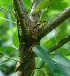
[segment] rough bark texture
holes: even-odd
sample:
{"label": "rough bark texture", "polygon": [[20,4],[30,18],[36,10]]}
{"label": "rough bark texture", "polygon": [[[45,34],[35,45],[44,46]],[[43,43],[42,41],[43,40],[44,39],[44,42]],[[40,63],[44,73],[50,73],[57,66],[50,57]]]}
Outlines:
{"label": "rough bark texture", "polygon": [[[34,24],[37,24],[34,22],[37,22],[37,18],[34,19],[32,18],[36,16],[38,17],[38,21],[39,19],[39,17],[38,12],[34,14],[36,15],[29,19],[28,16],[27,9],[26,9],[24,4],[24,0],[13,0],[15,11],[18,17],[17,18],[17,23],[19,32],[18,30],[18,32],[20,44],[19,45],[19,56],[18,61],[20,62],[17,62],[16,69],[16,76],[30,76],[32,71],[33,71],[35,63],[34,56],[35,58],[35,55],[33,51],[32,52],[32,48],[33,46],[38,44],[41,38],[45,36],[47,34],[52,30],[54,29],[68,18],[70,17],[70,7],[68,8],[55,18],[43,27],[41,28],[40,29],[38,25],[38,27]],[[33,0],[36,1],[33,5],[32,10],[33,8],[34,7],[38,4],[37,1],[39,2],[42,0]],[[52,51],[58,48],[59,48],[58,45],[55,45],[52,49],[52,47],[50,48]],[[61,47],[63,44],[65,43],[61,43]],[[54,49],[53,48],[56,46],[56,48]],[[65,44],[67,42],[66,40]]]}
{"label": "rough bark texture", "polygon": [[21,43],[19,46],[19,61],[21,62],[17,62],[17,69],[16,76],[30,76],[30,75],[34,68],[34,63],[35,65],[34,61],[35,63],[33,55],[34,55],[34,54],[31,49],[32,48],[30,48],[27,46]]}
{"label": "rough bark texture", "polygon": [[24,0],[19,0],[21,1],[17,0],[13,0],[14,6],[15,11],[17,15],[17,25],[19,32],[18,30],[19,41],[20,45],[19,43],[19,56],[18,61],[16,67],[16,76],[30,76],[30,75],[34,68],[35,63],[34,59],[33,55],[34,57],[34,53],[32,51],[32,45],[35,43],[32,43],[33,41],[32,37],[33,39],[32,35],[33,35],[31,31],[33,25],[34,25],[30,20],[28,17],[27,10],[25,7],[24,2]]}

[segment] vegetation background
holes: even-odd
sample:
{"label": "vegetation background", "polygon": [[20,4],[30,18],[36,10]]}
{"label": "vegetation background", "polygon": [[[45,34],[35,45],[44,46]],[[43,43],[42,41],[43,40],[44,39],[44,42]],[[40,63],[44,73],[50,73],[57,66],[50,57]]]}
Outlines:
{"label": "vegetation background", "polygon": [[[0,0],[0,69],[0,76],[15,76],[16,61],[18,58],[18,57],[19,52],[17,50],[19,49],[17,48],[13,45],[12,37],[13,38],[15,30],[16,30],[17,26],[17,25],[14,13],[13,5],[12,0]],[[54,18],[59,14],[66,8],[70,6],[70,0],[64,0],[61,2],[59,2],[55,4],[54,2],[51,8],[49,8],[47,7],[48,12],[47,13],[44,17],[47,15],[48,15],[47,18],[45,18],[48,22]],[[51,31],[47,36],[43,37],[40,41],[40,45],[43,45],[49,47],[56,43],[54,36],[55,36],[55,30]],[[57,50],[61,51],[70,61],[70,42],[67,43]],[[35,58],[36,62],[36,66],[37,68],[40,67],[43,62],[41,58],[37,57]],[[66,35],[70,34],[70,18],[65,21],[67,26],[67,30]],[[49,68],[48,67],[46,63],[41,67],[45,68],[43,67],[47,67],[46,69],[47,71],[49,75],[50,76],[54,76],[50,70],[48,71]],[[12,47],[12,46],[16,48],[16,50],[12,49],[14,50],[8,50],[8,52],[6,48],[6,50],[3,48],[1,48],[2,47]],[[51,56],[52,56],[55,54],[53,53]],[[36,69],[35,71],[37,72],[38,70]],[[26,6],[26,7],[30,7],[28,6],[30,5]],[[41,69],[41,70],[45,70],[45,69]],[[2,49],[3,49],[2,52],[1,49]],[[47,74],[46,76],[48,76]],[[30,9],[29,10],[30,12]],[[41,71],[40,72],[41,74]]]}

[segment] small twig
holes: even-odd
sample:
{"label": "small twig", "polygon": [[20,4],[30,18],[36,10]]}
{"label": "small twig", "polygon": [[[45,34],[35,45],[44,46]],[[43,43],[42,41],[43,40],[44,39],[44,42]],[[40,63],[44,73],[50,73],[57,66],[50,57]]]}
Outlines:
{"label": "small twig", "polygon": [[50,52],[52,52],[59,48],[69,41],[70,41],[70,35],[67,36],[59,42],[54,45],[50,47],[49,46]]}

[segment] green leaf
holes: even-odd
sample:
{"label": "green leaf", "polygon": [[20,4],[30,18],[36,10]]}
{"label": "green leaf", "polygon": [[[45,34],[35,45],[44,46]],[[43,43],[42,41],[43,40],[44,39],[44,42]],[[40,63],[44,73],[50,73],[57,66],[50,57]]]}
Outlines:
{"label": "green leaf", "polygon": [[50,69],[54,74],[56,70],[58,74],[58,70],[59,72],[59,76],[61,72],[61,75],[66,76],[70,76],[70,61],[60,52],[56,50],[55,53],[54,57],[52,59],[50,55],[50,50],[46,47],[42,45],[38,46],[37,46],[33,48],[33,50],[37,56],[41,57],[48,65]]}
{"label": "green leaf", "polygon": [[0,23],[4,20],[1,18],[4,18],[4,13],[0,11]]}
{"label": "green leaf", "polygon": [[56,0],[60,2],[54,2],[50,7],[51,10],[63,10],[63,9],[68,7],[68,4],[69,0],[66,0],[66,3],[65,0],[60,0],[62,1]]}
{"label": "green leaf", "polygon": [[54,70],[54,75],[57,76],[61,76],[60,72],[56,70]]}
{"label": "green leaf", "polygon": [[48,38],[46,36],[44,37],[40,40],[40,45],[43,45],[47,40],[48,42]]}
{"label": "green leaf", "polygon": [[11,47],[0,47],[0,53],[7,51],[11,51],[16,50],[15,48]]}
{"label": "green leaf", "polygon": [[34,72],[35,72],[33,76],[43,76],[43,71],[39,69],[35,69]]}
{"label": "green leaf", "polygon": [[0,5],[5,5],[12,4],[12,0],[0,0]]}
{"label": "green leaf", "polygon": [[[57,2],[57,0],[44,0],[40,2],[32,13],[32,14],[40,10],[48,7],[49,9],[49,6],[55,2]],[[60,1],[62,0],[58,0]]]}
{"label": "green leaf", "polygon": [[39,70],[43,71],[44,75],[44,76],[48,76],[46,69],[47,68],[42,68]]}
{"label": "green leaf", "polygon": [[25,6],[27,9],[31,9],[31,4],[32,6],[31,0],[24,0]]}
{"label": "green leaf", "polygon": [[41,19],[39,20],[43,21],[47,21],[47,9],[46,8],[42,10]]}
{"label": "green leaf", "polygon": [[60,51],[65,55],[70,55],[70,50],[68,49],[63,48],[59,48],[58,51]]}
{"label": "green leaf", "polygon": [[56,43],[55,38],[50,38],[52,39],[48,39],[43,45],[47,47],[51,47],[52,46]]}
{"label": "green leaf", "polygon": [[64,37],[65,39],[67,29],[67,25],[65,21],[64,23],[63,23],[59,26],[56,28],[55,39],[57,42],[61,41]]}
{"label": "green leaf", "polygon": [[70,76],[70,62],[61,52],[57,51],[55,51],[54,60],[57,61],[58,64],[55,66],[57,66],[56,70],[57,68],[59,72],[60,71],[63,76]]}
{"label": "green leaf", "polygon": [[37,69],[33,70],[35,71],[34,76],[38,76],[39,75],[39,71]]}
{"label": "green leaf", "polygon": [[[50,50],[46,46],[40,45],[40,46],[37,46],[33,48],[33,50],[37,56],[38,56],[43,59],[45,62],[50,65],[50,68],[53,70],[55,66],[53,66],[55,62],[50,58]],[[50,62],[52,62],[50,63]],[[51,64],[51,63],[53,63]],[[53,66],[53,67],[52,66]],[[51,67],[52,67],[52,68]],[[53,69],[52,68],[53,68]]]}
{"label": "green leaf", "polygon": [[18,30],[17,28],[13,35],[12,41],[14,46],[18,48],[19,46],[19,41],[18,34]]}
{"label": "green leaf", "polygon": [[10,8],[12,4],[13,6],[12,1],[13,0],[0,0],[0,6],[6,8],[8,8],[10,5]]}
{"label": "green leaf", "polygon": [[44,62],[40,57],[35,57],[35,66],[36,68],[40,68]]}

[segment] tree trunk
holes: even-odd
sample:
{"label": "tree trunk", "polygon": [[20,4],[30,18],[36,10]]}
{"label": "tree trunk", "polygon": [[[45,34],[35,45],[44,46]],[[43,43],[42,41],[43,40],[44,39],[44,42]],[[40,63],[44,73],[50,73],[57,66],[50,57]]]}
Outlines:
{"label": "tree trunk", "polygon": [[[70,17],[70,7],[68,8],[62,13],[56,17],[51,21],[44,26],[45,27],[39,28],[39,26],[35,26],[37,22],[40,18],[39,17],[38,12],[37,12],[29,18],[28,17],[27,11],[24,4],[24,0],[13,0],[15,8],[15,12],[16,12],[18,17],[17,18],[18,22],[17,20],[18,28],[19,32],[18,32],[20,44],[19,45],[19,56],[18,61],[16,67],[16,76],[30,76],[33,70],[34,70],[35,60],[35,55],[33,51],[32,52],[32,48],[33,46],[38,44],[41,38],[45,36],[47,34],[54,29],[68,18]],[[53,46],[50,48],[48,48],[52,51],[54,50],[53,48],[55,47],[55,49],[59,48],[60,47],[58,47],[61,43],[61,47],[64,43],[63,41],[63,43],[59,42],[58,46],[57,43],[55,46]],[[39,4],[37,3],[43,0],[33,0],[36,1],[33,6],[31,10],[31,13],[34,7],[35,9],[35,5]],[[70,37],[68,37],[68,38],[69,41],[70,39],[69,39]],[[66,40],[67,38],[63,39]],[[37,18],[34,18],[35,17]]]}
{"label": "tree trunk", "polygon": [[17,76],[30,76],[34,68],[35,62],[35,60],[33,56],[34,56],[34,52],[33,54],[32,49],[22,43],[19,45],[19,60],[18,61],[20,62],[17,62],[17,66],[15,67],[17,67],[16,72],[17,70],[16,75]]}

